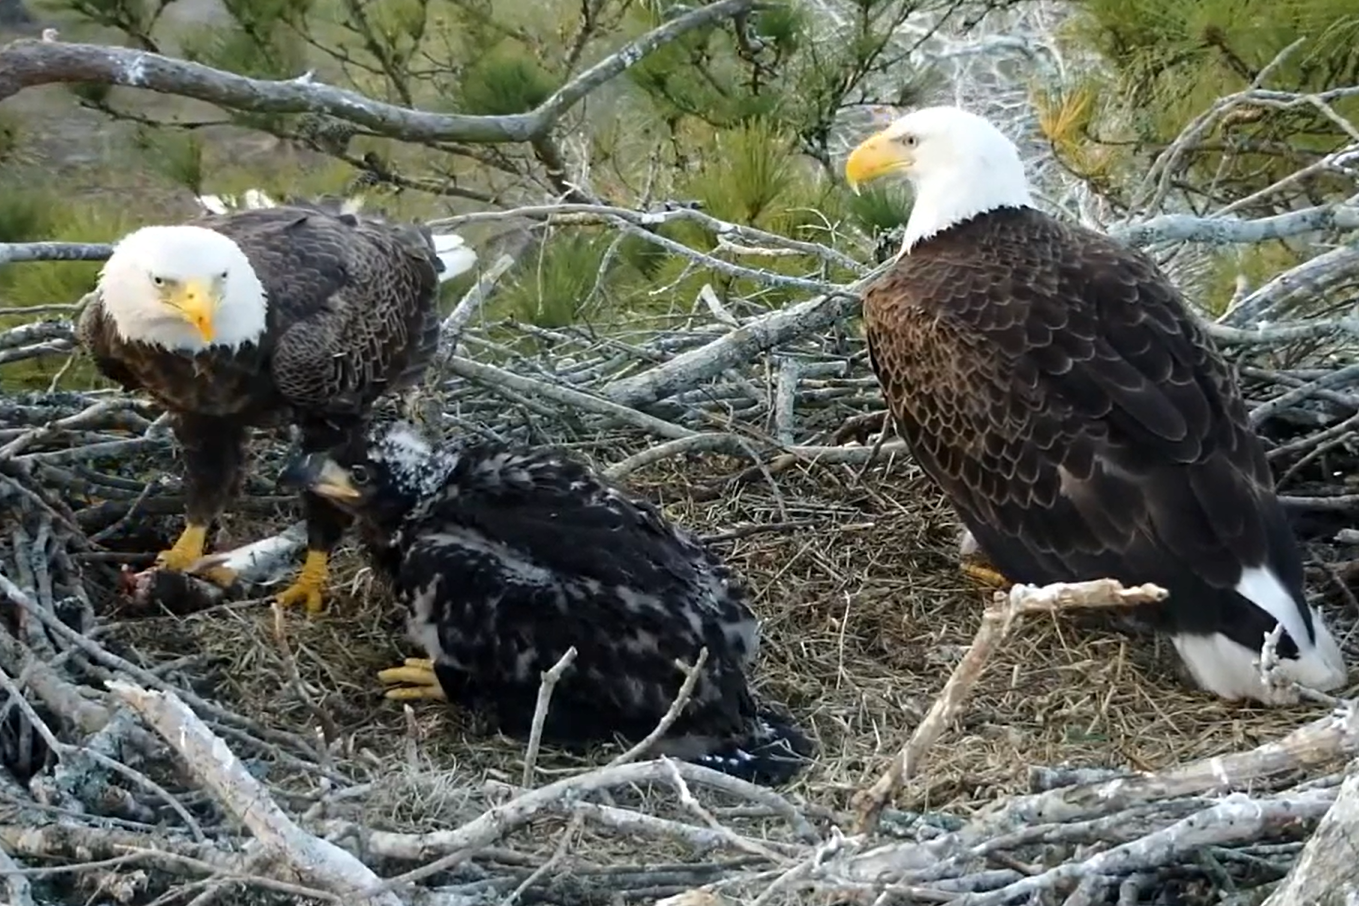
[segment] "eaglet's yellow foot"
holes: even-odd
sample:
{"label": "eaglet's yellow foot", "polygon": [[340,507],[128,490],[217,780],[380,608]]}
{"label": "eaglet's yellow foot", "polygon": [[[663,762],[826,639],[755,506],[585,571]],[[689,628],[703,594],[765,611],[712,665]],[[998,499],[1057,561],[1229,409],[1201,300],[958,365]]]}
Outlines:
{"label": "eaglet's yellow foot", "polygon": [[327,585],[328,573],[328,556],[324,551],[308,550],[303,566],[294,583],[276,596],[276,601],[282,606],[304,605],[308,615],[319,614],[323,608],[323,593]]}
{"label": "eaglet's yellow foot", "polygon": [[155,562],[157,567],[178,572],[184,572],[202,558],[206,540],[207,526],[188,523],[177,540],[171,548],[158,554]]}
{"label": "eaglet's yellow foot", "polygon": [[407,658],[401,666],[385,669],[378,672],[377,677],[381,683],[402,683],[406,685],[386,690],[384,694],[386,698],[396,700],[446,700],[446,696],[435,673],[432,660],[425,658]]}

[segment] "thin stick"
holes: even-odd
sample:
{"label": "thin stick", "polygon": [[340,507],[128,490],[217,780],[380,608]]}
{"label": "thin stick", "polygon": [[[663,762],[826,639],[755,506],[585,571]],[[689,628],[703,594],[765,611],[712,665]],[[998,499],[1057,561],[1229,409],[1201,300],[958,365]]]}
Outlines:
{"label": "thin stick", "polygon": [[547,716],[552,695],[557,683],[576,658],[578,649],[571,645],[553,667],[542,673],[525,756],[525,762],[522,774],[521,785],[524,789],[531,789],[536,761],[540,747],[544,724]]}
{"label": "thin stick", "polygon": [[614,767],[629,763],[643,754],[662,736],[666,733],[678,718],[688,703],[701,675],[701,670],[708,658],[708,649],[705,645],[700,652],[692,668],[676,661],[676,666],[686,673],[685,679],[672,704],[653,730],[639,742],[609,762],[605,767]]}
{"label": "thin stick", "polygon": [[1127,589],[1111,578],[1077,583],[1058,583],[1042,587],[1015,585],[1008,592],[996,592],[990,605],[984,613],[973,642],[953,671],[931,708],[889,767],[870,788],[856,793],[853,802],[857,814],[854,834],[868,834],[875,830],[883,808],[900,787],[918,771],[927,753],[957,714],[997,648],[1020,616],[1037,612],[1053,612],[1070,608],[1121,606],[1159,601],[1169,593],[1150,583]]}

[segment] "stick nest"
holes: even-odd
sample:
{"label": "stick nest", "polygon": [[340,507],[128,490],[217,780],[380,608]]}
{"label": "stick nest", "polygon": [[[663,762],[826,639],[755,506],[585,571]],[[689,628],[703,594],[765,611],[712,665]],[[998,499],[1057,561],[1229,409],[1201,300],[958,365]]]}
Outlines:
{"label": "stick nest", "polygon": [[[1019,620],[960,574],[955,516],[894,440],[878,445],[882,406],[855,340],[819,339],[790,374],[785,356],[640,408],[618,403],[646,381],[618,378],[617,362],[656,361],[681,348],[670,332],[644,356],[622,343],[599,350],[579,335],[556,335],[551,357],[511,354],[495,367],[454,355],[443,364],[457,378],[406,404],[453,429],[570,447],[662,504],[670,517],[708,536],[751,586],[765,635],[755,683],[764,696],[785,702],[819,745],[820,757],[788,788],[772,792],[668,759],[608,765],[616,746],[578,759],[544,747],[528,771],[523,742],[490,735],[469,716],[436,703],[402,706],[384,699],[373,674],[412,655],[401,615],[348,548],[334,561],[329,611],[315,620],[270,606],[266,586],[198,612],[169,597],[132,608],[119,567],[143,567],[180,527],[174,452],[154,409],[120,395],[48,394],[1,398],[0,471],[0,599],[10,602],[0,634],[0,851],[13,895],[33,901],[195,902],[578,903],[677,897],[668,906],[743,898],[762,905],[819,891],[837,901],[969,902],[1213,902],[1219,890],[1263,891],[1283,877],[1338,792],[1342,762],[1359,752],[1359,715],[1343,699],[1272,709],[1223,703],[1187,685],[1169,644],[1113,629],[1111,616],[1046,610]],[[1295,392],[1299,381],[1259,371],[1248,386],[1255,406],[1293,392],[1263,430],[1292,453],[1278,462],[1310,558],[1309,589],[1350,653],[1356,618],[1352,551],[1332,540],[1349,517],[1333,475],[1354,465],[1334,426],[1353,413]],[[279,533],[297,518],[294,504],[271,487],[287,447],[279,437],[260,436],[244,498],[220,524],[214,546],[221,551]],[[982,643],[988,613],[1004,626],[969,666],[963,656]],[[865,805],[865,791],[892,765],[878,787],[891,806]],[[723,334],[706,331],[694,343],[721,343]]]}

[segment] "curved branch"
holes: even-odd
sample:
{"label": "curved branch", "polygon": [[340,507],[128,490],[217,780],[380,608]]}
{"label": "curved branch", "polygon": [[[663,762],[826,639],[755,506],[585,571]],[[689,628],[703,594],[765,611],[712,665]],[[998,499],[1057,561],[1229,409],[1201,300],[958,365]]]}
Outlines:
{"label": "curved branch", "polygon": [[405,141],[486,143],[531,141],[545,135],[568,110],[599,87],[628,69],[654,50],[684,34],[756,8],[762,0],[720,0],[669,21],[600,61],[567,83],[531,112],[504,116],[477,116],[431,113],[379,102],[357,93],[317,82],[308,75],[285,81],[255,79],[153,53],[127,48],[23,39],[0,48],[0,102],[26,88],[53,83],[92,83],[125,86],[205,101],[227,109],[257,113],[321,113],[365,126],[379,135]]}
{"label": "curved branch", "polygon": [[1313,232],[1359,230],[1359,205],[1347,203],[1329,204],[1253,220],[1221,215],[1202,217],[1183,214],[1170,214],[1152,218],[1143,222],[1111,229],[1110,234],[1131,245],[1140,246],[1162,243],[1187,241],[1212,245],[1251,244]]}

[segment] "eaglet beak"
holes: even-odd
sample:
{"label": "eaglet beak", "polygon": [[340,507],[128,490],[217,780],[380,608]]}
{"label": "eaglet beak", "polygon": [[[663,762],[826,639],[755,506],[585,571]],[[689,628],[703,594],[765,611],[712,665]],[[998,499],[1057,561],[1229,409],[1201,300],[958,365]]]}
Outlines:
{"label": "eaglet beak", "polygon": [[278,483],[284,488],[303,489],[338,502],[348,502],[360,499],[362,494],[352,483],[349,472],[324,453],[314,453],[303,457],[295,458],[280,475]]}
{"label": "eaglet beak", "polygon": [[202,284],[196,281],[188,281],[171,293],[168,303],[181,313],[184,318],[198,330],[204,342],[211,343],[216,335],[213,318],[217,305],[217,296]]}
{"label": "eaglet beak", "polygon": [[858,195],[862,185],[891,172],[907,170],[915,163],[909,150],[884,130],[865,140],[852,151],[845,164],[845,177],[850,188]]}

